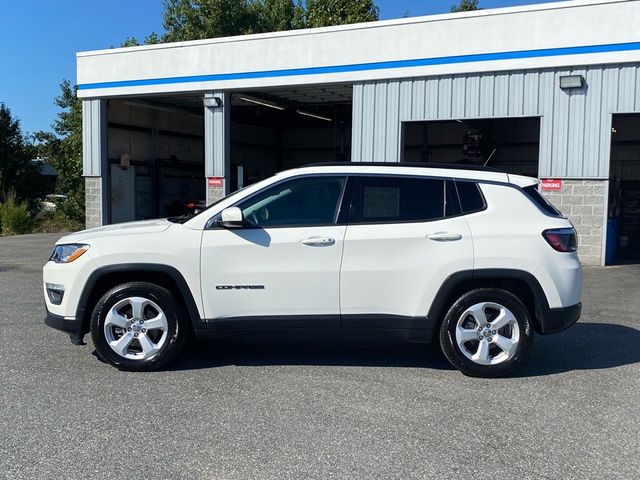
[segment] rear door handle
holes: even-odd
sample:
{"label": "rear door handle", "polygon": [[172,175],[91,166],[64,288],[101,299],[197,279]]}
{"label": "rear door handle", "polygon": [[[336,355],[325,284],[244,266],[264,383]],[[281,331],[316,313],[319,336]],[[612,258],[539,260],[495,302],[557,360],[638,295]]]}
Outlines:
{"label": "rear door handle", "polygon": [[427,239],[440,242],[456,241],[462,239],[462,235],[458,233],[454,232],[436,232],[426,236]]}
{"label": "rear door handle", "polygon": [[303,245],[312,246],[331,246],[335,244],[335,239],[327,237],[310,237],[300,241]]}

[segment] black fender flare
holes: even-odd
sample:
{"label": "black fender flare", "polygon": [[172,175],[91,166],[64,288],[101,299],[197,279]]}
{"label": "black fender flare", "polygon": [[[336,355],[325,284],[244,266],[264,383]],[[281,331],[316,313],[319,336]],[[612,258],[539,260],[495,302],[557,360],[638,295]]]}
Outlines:
{"label": "black fender flare", "polygon": [[476,270],[468,270],[457,272],[449,276],[443,283],[437,293],[430,307],[427,317],[433,321],[435,327],[443,319],[449,306],[452,295],[464,281],[475,281],[484,279],[491,280],[518,280],[524,282],[533,294],[534,306],[533,315],[537,330],[541,331],[545,331],[545,317],[550,310],[547,298],[538,280],[530,273],[522,270],[512,269],[480,269]]}
{"label": "black fender flare", "polygon": [[184,277],[179,270],[169,265],[148,263],[129,263],[123,264],[108,265],[98,268],[91,273],[84,285],[78,304],[76,311],[76,319],[82,322],[82,333],[88,333],[89,318],[91,306],[90,302],[96,286],[101,279],[108,275],[114,274],[139,273],[162,273],[167,275],[174,281],[178,288],[185,305],[194,330],[201,330],[206,329],[206,322],[203,322],[200,315],[193,295]]}

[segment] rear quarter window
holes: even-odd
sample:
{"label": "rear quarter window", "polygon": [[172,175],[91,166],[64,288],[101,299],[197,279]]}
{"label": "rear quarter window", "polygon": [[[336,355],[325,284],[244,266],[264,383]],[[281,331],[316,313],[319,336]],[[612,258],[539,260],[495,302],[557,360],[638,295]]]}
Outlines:
{"label": "rear quarter window", "polygon": [[540,194],[538,190],[536,185],[533,185],[522,188],[528,198],[539,208],[548,215],[556,217],[560,217],[562,216],[561,212],[556,209],[547,199]]}

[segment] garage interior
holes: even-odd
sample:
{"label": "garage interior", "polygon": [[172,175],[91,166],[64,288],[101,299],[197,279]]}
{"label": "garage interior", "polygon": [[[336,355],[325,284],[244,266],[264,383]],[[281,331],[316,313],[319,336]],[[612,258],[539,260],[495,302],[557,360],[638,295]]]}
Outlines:
{"label": "garage interior", "polygon": [[612,120],[612,136],[607,230],[607,263],[635,263],[640,262],[640,114],[614,114]]}
{"label": "garage interior", "polygon": [[520,118],[501,118],[408,122],[403,123],[403,160],[409,162],[457,163],[466,164],[485,165],[497,168],[504,172],[538,177],[540,130],[540,117],[522,117]]}
{"label": "garage interior", "polygon": [[352,116],[352,85],[317,86],[313,85],[277,89],[236,92],[232,94],[231,127],[231,189],[235,190],[269,177],[280,171],[312,163],[350,161],[350,151]]}
{"label": "garage interior", "polygon": [[[111,194],[108,209],[109,223],[114,223],[178,215],[204,207],[205,203],[203,93],[199,94],[151,96],[110,100],[108,106],[108,153],[109,163],[108,188]],[[231,96],[230,156],[230,187],[233,191],[271,176],[277,172],[311,163],[351,161],[352,87],[348,85],[314,86],[233,92]]]}
{"label": "garage interior", "polygon": [[204,199],[205,188],[204,175],[204,118],[201,96],[172,97],[168,96],[110,100],[107,111],[108,125],[108,152],[109,164],[108,187],[110,192],[109,223],[114,223],[178,215],[189,209],[187,205]]}

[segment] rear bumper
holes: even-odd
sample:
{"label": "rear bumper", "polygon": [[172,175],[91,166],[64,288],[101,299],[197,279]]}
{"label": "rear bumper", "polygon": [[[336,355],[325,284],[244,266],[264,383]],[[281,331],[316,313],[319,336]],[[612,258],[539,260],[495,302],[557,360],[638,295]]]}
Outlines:
{"label": "rear bumper", "polygon": [[544,334],[552,334],[560,332],[568,328],[572,325],[577,322],[580,317],[582,308],[582,303],[580,302],[569,307],[557,308],[546,308],[539,312],[538,318],[540,327],[539,333]]}
{"label": "rear bumper", "polygon": [[66,318],[52,313],[47,310],[47,313],[45,319],[45,324],[50,327],[68,333],[73,344],[78,345],[84,345],[83,339],[84,335],[82,331],[82,323],[74,318]]}

